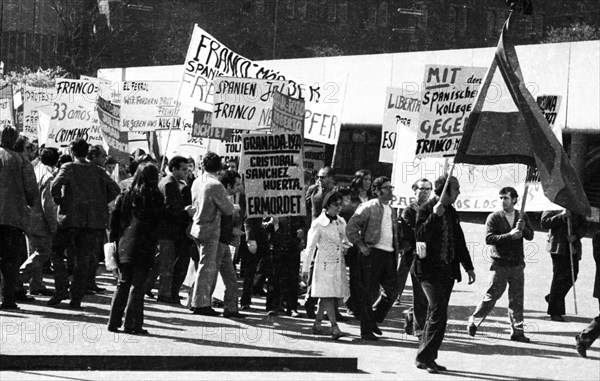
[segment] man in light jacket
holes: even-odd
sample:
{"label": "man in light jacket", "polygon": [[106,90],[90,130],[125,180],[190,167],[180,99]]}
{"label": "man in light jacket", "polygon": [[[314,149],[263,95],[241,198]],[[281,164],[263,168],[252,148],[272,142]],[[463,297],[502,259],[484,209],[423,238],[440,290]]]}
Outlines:
{"label": "man in light jacket", "polygon": [[[393,187],[388,177],[379,177],[373,181],[372,190],[378,197],[361,204],[351,218],[347,225],[346,232],[348,238],[353,245],[357,247],[360,253],[359,265],[361,276],[361,287],[363,291],[363,295],[360,314],[361,318],[361,339],[374,341],[378,339],[373,333],[381,335],[381,330],[377,327],[377,322],[382,322],[390,309],[397,296],[397,251],[399,246],[397,232],[397,212],[389,204],[393,197]],[[380,285],[385,291],[374,312],[373,305],[379,296]]]}
{"label": "man in light jacket", "polygon": [[204,174],[196,179],[192,186],[192,206],[195,210],[190,234],[194,239],[198,247],[199,257],[199,265],[192,295],[191,307],[194,314],[218,317],[219,313],[212,309],[212,288],[218,273],[217,264],[217,253],[219,246],[220,228],[222,215],[232,216],[234,209],[233,203],[228,199],[226,190],[217,177],[217,173],[221,168],[221,159],[219,155],[210,152],[203,157]]}

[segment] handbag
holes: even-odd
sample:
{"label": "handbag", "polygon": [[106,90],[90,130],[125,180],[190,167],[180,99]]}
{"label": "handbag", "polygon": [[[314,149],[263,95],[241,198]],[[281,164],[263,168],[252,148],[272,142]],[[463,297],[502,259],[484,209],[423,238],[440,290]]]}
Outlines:
{"label": "handbag", "polygon": [[115,242],[109,242],[104,244],[104,252],[105,266],[107,271],[112,271],[117,270],[117,254],[118,256],[116,244]]}

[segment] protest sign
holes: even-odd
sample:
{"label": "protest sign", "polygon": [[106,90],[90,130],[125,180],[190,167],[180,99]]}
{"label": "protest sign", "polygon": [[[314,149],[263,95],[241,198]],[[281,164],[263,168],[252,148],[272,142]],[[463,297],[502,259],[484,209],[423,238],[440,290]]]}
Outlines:
{"label": "protest sign", "polygon": [[[122,131],[149,132],[160,128],[158,124],[165,125],[169,125],[175,112],[176,101],[175,97],[178,89],[178,83],[173,81],[125,81],[122,84],[121,127]],[[177,120],[174,125],[178,124],[181,118],[176,115]]]}
{"label": "protest sign", "polygon": [[[491,212],[501,208],[499,201],[498,192],[502,187],[510,186],[516,189],[520,195],[523,195],[527,170],[527,166],[520,164],[482,165],[456,164],[453,173],[459,181],[461,193],[454,205],[457,210],[467,212]],[[416,201],[412,184],[425,177],[433,183],[438,177],[448,172],[449,163],[447,159],[437,158],[415,159],[413,151],[402,147],[412,147],[416,145],[418,127],[414,125],[407,126],[400,123],[398,130],[398,148],[395,152],[392,179],[394,186],[394,198],[391,205],[398,208],[405,208],[412,202]],[[557,208],[544,196],[540,183],[529,187],[526,206],[526,211],[540,211]]]}
{"label": "protest sign", "polygon": [[222,140],[226,140],[230,139],[233,130],[226,128],[217,128],[212,126],[212,113],[210,112],[199,109],[194,109],[193,116],[192,137],[201,137],[209,139]]}
{"label": "protest sign", "polygon": [[99,80],[99,89],[97,99],[97,112],[101,127],[102,137],[109,146],[109,150],[108,154],[116,159],[120,164],[129,165],[129,157],[128,136],[128,132],[122,132],[120,128],[120,101],[121,95],[118,85],[120,84],[105,80]]}
{"label": "protest sign", "polygon": [[186,157],[192,157],[195,161],[197,167],[201,164],[201,159],[208,151],[210,140],[202,137],[193,137],[191,134],[192,130],[190,128],[186,128],[182,130],[157,130],[156,134],[160,149],[161,154],[166,155],[168,159],[178,155]]}
{"label": "protest sign", "polygon": [[247,218],[271,216],[305,216],[303,160],[302,155],[303,137],[301,132],[285,134],[247,134],[242,136],[242,152],[241,171],[243,175],[246,193]]}
{"label": "protest sign", "polygon": [[310,141],[305,139],[304,144],[304,169],[309,171],[316,172],[325,166],[326,156],[326,151],[325,144],[317,142]]}
{"label": "protest sign", "polygon": [[416,91],[409,92],[400,88],[387,87],[386,93],[380,150],[379,161],[385,163],[393,163],[395,149],[398,142],[398,124],[409,126],[413,124],[417,125],[419,120],[419,115],[421,103],[421,93]]}
{"label": "protest sign", "polygon": [[13,127],[15,126],[14,122],[13,103],[12,85],[8,84],[0,86],[0,132],[4,127],[9,126]]}
{"label": "protest sign", "polygon": [[329,144],[336,144],[341,126],[342,97],[345,91],[347,75],[340,81],[329,81],[323,84],[316,83],[311,86],[305,85],[287,77],[283,73],[269,69],[236,53],[224,45],[207,32],[195,25],[185,61],[180,93],[180,101],[208,111],[213,111],[213,96],[215,92],[213,81],[218,76],[224,76],[240,78],[251,78],[283,81],[287,82],[287,95],[306,101],[305,127],[305,138]]}
{"label": "protest sign", "polygon": [[278,81],[244,78],[221,77],[219,76],[214,79],[215,92],[213,108],[212,125],[219,128],[241,129],[254,131],[262,127],[268,127],[271,123],[271,115],[273,103],[273,95],[276,91],[280,91],[285,85],[285,81]]}
{"label": "protest sign", "polygon": [[305,111],[305,102],[301,99],[296,99],[277,91],[273,97],[273,106],[271,122],[271,131],[274,133],[301,133],[303,130]]}
{"label": "protest sign", "polygon": [[[554,127],[560,108],[562,97],[558,95],[541,95],[536,97],[536,101],[539,106],[551,129],[554,129]],[[559,141],[563,141],[560,138]]]}
{"label": "protest sign", "polygon": [[52,98],[52,103],[50,107],[43,106],[40,110],[49,114],[50,120],[48,128],[48,133],[45,140],[47,147],[63,148],[68,147],[70,142],[78,138],[83,138],[91,145],[102,145],[101,131],[96,110],[95,111],[98,88],[98,82],[67,79],[57,79],[55,86],[55,94]]}
{"label": "protest sign", "polygon": [[426,65],[422,101],[420,109],[420,127],[418,131],[416,150],[416,157],[449,157],[454,156],[460,142],[466,121],[472,109],[472,105],[478,92],[482,79],[486,72],[486,68],[432,65]]}
{"label": "protest sign", "polygon": [[41,87],[36,87],[25,85],[24,88],[23,101],[24,105],[23,128],[23,135],[24,135],[31,139],[38,139],[38,133],[39,113],[41,109],[47,114],[51,114],[52,109],[56,95],[56,90],[52,87],[45,88]]}

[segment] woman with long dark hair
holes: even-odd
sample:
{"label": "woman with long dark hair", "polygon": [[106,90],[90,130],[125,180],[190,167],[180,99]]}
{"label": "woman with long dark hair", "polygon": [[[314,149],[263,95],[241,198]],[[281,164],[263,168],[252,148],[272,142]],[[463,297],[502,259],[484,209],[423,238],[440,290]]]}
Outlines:
{"label": "woman with long dark hair", "polygon": [[148,331],[142,328],[143,320],[143,309],[144,285],[154,261],[157,243],[156,229],[164,211],[164,199],[158,187],[159,173],[158,168],[150,163],[142,163],[137,169],[130,187],[117,197],[115,208],[111,215],[110,224],[110,242],[117,242],[119,280],[113,297],[108,326],[109,331],[116,332],[121,325],[125,314],[124,332],[130,334],[148,334]]}

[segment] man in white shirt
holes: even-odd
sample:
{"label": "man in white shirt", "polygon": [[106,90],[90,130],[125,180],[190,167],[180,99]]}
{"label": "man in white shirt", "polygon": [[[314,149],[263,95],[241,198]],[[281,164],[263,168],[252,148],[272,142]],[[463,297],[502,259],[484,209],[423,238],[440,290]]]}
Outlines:
{"label": "man in white shirt", "polygon": [[[398,245],[397,228],[397,213],[389,204],[393,197],[393,187],[388,177],[380,177],[373,181],[372,189],[377,198],[361,204],[351,218],[347,225],[346,231],[348,238],[361,254],[359,260],[359,269],[361,276],[361,287],[363,291],[363,296],[361,306],[361,337],[366,340],[378,340],[374,333],[381,335],[381,331],[378,327],[376,322],[384,319],[397,296],[397,283],[396,262]],[[379,295],[380,286],[385,290],[374,312],[373,305]]]}

